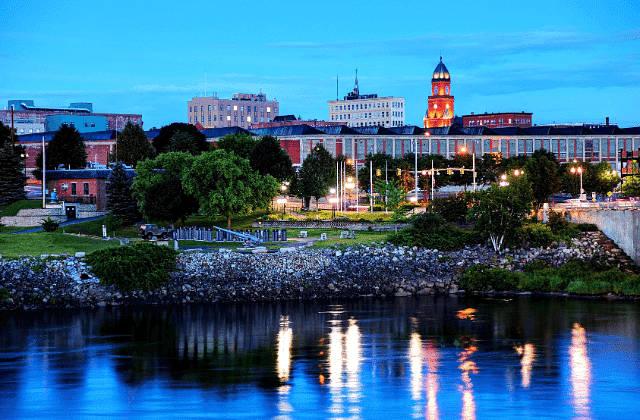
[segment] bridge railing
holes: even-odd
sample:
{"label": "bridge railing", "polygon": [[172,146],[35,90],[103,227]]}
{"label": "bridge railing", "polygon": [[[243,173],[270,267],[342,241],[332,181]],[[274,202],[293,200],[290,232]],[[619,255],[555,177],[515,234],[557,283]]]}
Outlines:
{"label": "bridge railing", "polygon": [[603,202],[581,201],[558,203],[555,205],[554,209],[559,210],[585,210],[589,211],[594,210],[640,210],[640,201],[634,200],[617,200],[615,201]]}

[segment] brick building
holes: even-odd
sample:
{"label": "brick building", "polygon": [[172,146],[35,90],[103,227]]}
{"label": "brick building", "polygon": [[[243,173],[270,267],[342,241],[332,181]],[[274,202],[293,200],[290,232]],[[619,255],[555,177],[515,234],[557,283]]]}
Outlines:
{"label": "brick building", "polygon": [[272,122],[255,123],[251,125],[250,129],[255,129],[271,127],[278,127],[290,125],[298,125],[305,124],[314,127],[321,127],[337,125],[347,125],[347,122],[335,122],[319,120],[303,120],[299,117],[297,118],[293,115],[281,115],[274,118]]}
{"label": "brick building", "polygon": [[524,111],[520,113],[492,113],[476,114],[472,113],[469,115],[463,115],[463,127],[477,127],[482,126],[490,128],[509,127],[532,127],[532,113],[525,113]]}
{"label": "brick building", "polygon": [[199,128],[212,128],[231,127],[236,126],[245,129],[250,127],[254,123],[270,122],[279,115],[279,104],[275,99],[268,101],[265,93],[253,94],[247,94],[239,93],[233,94],[232,99],[220,99],[215,92],[212,97],[195,97],[188,101],[188,123],[196,126]]}

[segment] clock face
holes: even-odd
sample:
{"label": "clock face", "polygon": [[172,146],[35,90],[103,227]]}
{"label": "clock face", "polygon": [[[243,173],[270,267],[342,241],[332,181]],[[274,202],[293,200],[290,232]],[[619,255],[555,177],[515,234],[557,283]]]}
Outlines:
{"label": "clock face", "polygon": [[435,86],[434,89],[434,94],[437,95],[438,93],[438,86]]}

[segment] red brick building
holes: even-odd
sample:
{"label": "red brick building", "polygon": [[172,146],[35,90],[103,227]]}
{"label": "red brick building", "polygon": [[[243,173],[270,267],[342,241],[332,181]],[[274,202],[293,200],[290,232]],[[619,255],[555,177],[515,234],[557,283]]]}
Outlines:
{"label": "red brick building", "polygon": [[428,108],[423,120],[424,124],[424,128],[445,127],[451,126],[454,116],[454,96],[451,95],[450,86],[451,81],[449,72],[442,61],[442,57],[440,57],[440,61],[434,71],[432,79],[431,95],[428,98]]}
{"label": "red brick building", "polygon": [[476,127],[483,126],[489,128],[512,127],[532,127],[532,113],[525,113],[524,111],[520,113],[496,113],[472,114],[463,116],[463,127]]}

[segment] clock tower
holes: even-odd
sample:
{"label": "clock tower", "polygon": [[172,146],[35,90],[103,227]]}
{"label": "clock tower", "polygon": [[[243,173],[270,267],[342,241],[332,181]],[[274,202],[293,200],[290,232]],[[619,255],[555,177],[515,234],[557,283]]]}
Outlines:
{"label": "clock tower", "polygon": [[424,124],[424,128],[440,127],[451,126],[454,114],[454,98],[451,94],[450,89],[450,75],[446,67],[442,61],[442,57],[440,57],[440,62],[436,67],[433,74],[432,81],[431,94],[428,98],[428,108],[423,120]]}

